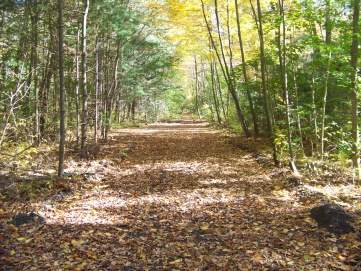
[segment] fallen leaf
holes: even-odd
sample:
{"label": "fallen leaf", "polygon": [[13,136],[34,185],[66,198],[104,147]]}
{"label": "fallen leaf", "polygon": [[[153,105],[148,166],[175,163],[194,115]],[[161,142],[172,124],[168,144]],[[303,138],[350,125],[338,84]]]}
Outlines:
{"label": "fallen leaf", "polygon": [[252,257],[253,260],[258,262],[259,261],[263,258],[262,257],[260,254],[257,254]]}
{"label": "fallen leaf", "polygon": [[201,230],[205,231],[209,229],[209,225],[204,225],[200,227]]}
{"label": "fallen leaf", "polygon": [[79,247],[80,245],[78,241],[74,239],[71,241],[71,244],[76,247]]}

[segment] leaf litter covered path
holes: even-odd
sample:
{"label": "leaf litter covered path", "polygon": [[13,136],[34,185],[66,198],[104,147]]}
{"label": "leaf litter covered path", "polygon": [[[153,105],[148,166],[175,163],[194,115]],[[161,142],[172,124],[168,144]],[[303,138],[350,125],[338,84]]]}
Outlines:
{"label": "leaf litter covered path", "polygon": [[288,181],[293,179],[288,171],[271,167],[265,157],[262,161],[249,151],[251,141],[246,139],[238,145],[222,133],[212,130],[205,123],[151,125],[142,128],[120,129],[115,131],[109,143],[101,145],[99,152],[93,161],[67,162],[67,172],[82,172],[83,179],[73,193],[55,193],[49,198],[31,202],[31,208],[46,217],[46,224],[26,224],[19,226],[7,224],[0,242],[4,245],[1,254],[2,270],[351,270],[360,260],[359,250],[361,244],[356,233],[335,236],[317,227],[317,223],[310,218],[309,209],[326,200],[322,195]]}

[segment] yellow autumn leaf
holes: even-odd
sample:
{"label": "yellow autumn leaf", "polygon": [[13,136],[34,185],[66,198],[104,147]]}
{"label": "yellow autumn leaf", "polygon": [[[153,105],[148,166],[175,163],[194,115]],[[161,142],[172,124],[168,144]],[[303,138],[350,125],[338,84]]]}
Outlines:
{"label": "yellow autumn leaf", "polygon": [[97,255],[90,251],[87,251],[87,256],[90,258],[97,259],[98,258]]}
{"label": "yellow autumn leaf", "polygon": [[12,256],[16,254],[15,250],[11,250],[10,254],[12,255]]}
{"label": "yellow autumn leaf", "polygon": [[76,247],[80,246],[79,245],[79,242],[77,240],[73,239],[71,242],[72,245]]}
{"label": "yellow autumn leaf", "polygon": [[201,230],[206,231],[209,227],[209,225],[204,225],[200,227]]}
{"label": "yellow autumn leaf", "polygon": [[177,259],[171,262],[168,263],[170,264],[175,264],[183,261],[182,260],[180,257],[179,259]]}

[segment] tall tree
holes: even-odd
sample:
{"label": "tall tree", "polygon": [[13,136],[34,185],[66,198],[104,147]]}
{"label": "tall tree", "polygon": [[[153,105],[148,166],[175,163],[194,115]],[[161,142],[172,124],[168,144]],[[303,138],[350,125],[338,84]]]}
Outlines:
{"label": "tall tree", "polygon": [[60,177],[64,175],[64,170],[63,163],[64,165],[65,142],[65,98],[64,75],[64,65],[63,42],[63,9],[62,0],[58,0],[58,12],[59,20],[58,18],[59,48],[59,71],[60,93],[60,132],[59,153],[58,176]]}
{"label": "tall tree", "polygon": [[285,110],[287,130],[287,138],[289,154],[289,164],[292,171],[297,175],[299,175],[295,162],[294,153],[292,143],[291,120],[290,105],[288,83],[288,76],[286,68],[286,51],[287,53],[286,44],[286,20],[285,9],[283,0],[278,1],[279,6],[281,21],[281,25],[280,23],[278,34],[279,32],[279,40],[278,38],[279,44],[278,43],[279,51],[279,62],[281,69],[281,81],[283,92],[286,109]]}
{"label": "tall tree", "polygon": [[86,63],[87,59],[86,48],[87,19],[89,8],[89,0],[84,0],[84,8],[82,24],[81,50],[81,65],[82,79],[81,83],[82,95],[82,107],[81,140],[81,155],[83,158],[87,156],[87,148],[86,144],[87,138],[87,129],[88,107],[88,103],[87,80],[87,67]]}
{"label": "tall tree", "polygon": [[352,33],[352,38],[351,59],[350,63],[351,69],[351,97],[352,107],[351,111],[352,133],[352,137],[353,141],[352,148],[352,156],[353,168],[355,169],[357,181],[361,179],[360,159],[359,138],[358,115],[358,92],[359,92],[357,84],[357,67],[358,57],[359,35],[359,20],[360,4],[360,0],[354,0],[353,18],[352,25],[353,28]]}
{"label": "tall tree", "polygon": [[234,77],[233,78],[230,71],[229,62],[226,58],[226,53],[223,44],[223,40],[222,38],[218,7],[218,1],[216,0],[214,2],[215,8],[214,13],[216,20],[217,33],[218,41],[220,46],[219,50],[217,46],[212,34],[212,29],[208,21],[205,9],[204,1],[201,0],[203,17],[206,25],[211,42],[213,48],[215,52],[224,77],[227,84],[228,90],[233,99],[239,121],[240,121],[243,131],[247,137],[251,136],[243,113],[241,108],[235,86]]}
{"label": "tall tree", "polygon": [[256,5],[257,3],[257,14],[251,0],[250,2],[255,19],[257,26],[259,37],[260,52],[261,68],[262,90],[266,117],[267,121],[268,133],[272,141],[273,153],[273,157],[275,165],[279,165],[278,149],[275,143],[275,137],[274,122],[273,124],[271,109],[269,95],[267,87],[266,74],[266,64],[264,38],[263,26],[262,15],[260,0],[257,0]]}
{"label": "tall tree", "polygon": [[242,36],[240,20],[238,2],[238,0],[235,0],[236,15],[237,25],[237,32],[239,41],[240,51],[241,51],[242,69],[243,73],[244,81],[246,87],[247,95],[253,122],[254,129],[254,133],[255,137],[258,137],[259,135],[258,119],[255,111],[250,89],[249,87],[249,83],[246,64],[245,55]]}

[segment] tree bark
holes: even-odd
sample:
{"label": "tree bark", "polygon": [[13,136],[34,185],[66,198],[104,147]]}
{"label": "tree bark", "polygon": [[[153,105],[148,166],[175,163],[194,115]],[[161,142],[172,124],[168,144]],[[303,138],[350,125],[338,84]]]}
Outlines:
{"label": "tree bark", "polygon": [[249,86],[248,85],[248,80],[246,64],[245,58],[245,54],[244,50],[242,37],[240,25],[239,11],[238,4],[238,0],[235,0],[236,14],[237,26],[237,30],[241,54],[242,64],[242,68],[244,80],[247,92],[247,96],[249,104],[253,122],[254,128],[254,135],[255,137],[259,137],[259,133],[258,120],[257,116],[255,112],[252,98]]}
{"label": "tree bark", "polygon": [[96,44],[95,49],[96,53],[95,74],[95,107],[94,126],[94,143],[96,144],[98,141],[98,132],[97,134],[98,126],[98,113],[99,109],[98,104],[99,86],[99,49],[98,38],[96,38]]}
{"label": "tree bark", "polygon": [[198,56],[194,55],[194,62],[195,68],[194,68],[195,90],[195,103],[197,114],[199,119],[201,119],[201,117],[199,105],[199,85],[198,68],[197,57]]}
{"label": "tree bark", "polygon": [[269,137],[271,138],[273,147],[273,157],[275,165],[278,166],[279,164],[278,154],[278,150],[275,142],[275,138],[274,125],[272,120],[272,116],[269,97],[268,92],[266,78],[266,63],[264,45],[263,27],[262,20],[262,13],[260,4],[260,0],[257,0],[257,16],[251,0],[250,2],[255,19],[258,30],[260,47],[261,69],[261,74],[262,90],[264,102]]}
{"label": "tree bark", "polygon": [[59,18],[58,22],[59,36],[59,70],[60,92],[60,131],[59,154],[58,175],[59,177],[63,176],[64,172],[63,166],[64,164],[65,142],[65,101],[64,103],[65,97],[64,77],[63,44],[63,21],[62,17],[63,15],[62,0],[58,0],[58,8]]}
{"label": "tree bark", "polygon": [[40,108],[39,97],[39,93],[38,62],[38,23],[39,19],[38,2],[39,1],[35,0],[33,8],[36,10],[31,10],[31,14],[32,34],[32,47],[31,74],[33,81],[34,93],[34,97],[35,101],[34,104],[35,120],[34,118],[35,137],[36,145],[40,145],[41,141],[40,126],[40,112],[39,108]]}
{"label": "tree bark", "polygon": [[324,91],[322,100],[321,117],[321,122],[320,139],[320,143],[319,145],[320,149],[319,151],[321,159],[325,158],[324,157],[324,151],[325,131],[325,127],[326,109],[328,90],[328,85],[330,70],[331,60],[332,56],[332,52],[330,51],[329,50],[328,56],[324,85]]}
{"label": "tree bark", "polygon": [[292,144],[291,121],[290,105],[289,96],[288,83],[287,76],[288,76],[286,68],[286,24],[284,6],[284,0],[278,0],[279,4],[280,14],[282,22],[279,28],[279,61],[281,69],[281,80],[284,97],[286,108],[286,116],[287,134],[287,138],[289,154],[289,165],[292,171],[295,175],[299,175],[295,162],[293,148]]}
{"label": "tree bark", "polygon": [[81,59],[82,80],[81,84],[82,94],[82,112],[81,135],[81,157],[84,158],[87,156],[87,148],[86,144],[87,140],[87,128],[88,106],[88,102],[87,83],[87,79],[86,62],[87,58],[86,53],[86,41],[87,19],[89,7],[89,0],[84,0],[84,4],[85,4],[84,8],[82,25],[82,29],[81,50],[82,50]]}
{"label": "tree bark", "polygon": [[352,107],[351,111],[352,133],[352,137],[353,141],[352,148],[352,159],[353,167],[355,171],[357,181],[361,180],[360,158],[359,141],[358,112],[358,93],[359,91],[357,85],[357,72],[358,52],[359,40],[358,42],[359,29],[358,25],[359,21],[360,4],[360,0],[354,0],[353,20],[352,24],[353,28],[352,37],[351,60],[350,62],[351,70],[351,97]]}
{"label": "tree bark", "polygon": [[219,102],[217,98],[216,89],[216,81],[215,68],[216,70],[215,62],[213,61],[210,62],[211,80],[211,87],[213,100],[215,108],[218,125],[219,124],[223,123],[220,115],[220,111]]}
{"label": "tree bark", "polygon": [[80,123],[81,119],[80,110],[80,105],[79,90],[80,86],[79,65],[79,50],[80,30],[80,24],[78,23],[77,35],[76,40],[75,62],[76,73],[75,84],[75,97],[76,117],[76,143],[77,147],[79,147],[80,139]]}

